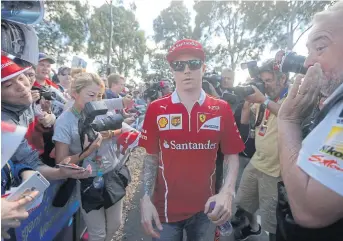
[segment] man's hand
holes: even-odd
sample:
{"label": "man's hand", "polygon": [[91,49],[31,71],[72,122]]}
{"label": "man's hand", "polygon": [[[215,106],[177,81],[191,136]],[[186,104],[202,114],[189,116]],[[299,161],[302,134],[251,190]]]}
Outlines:
{"label": "man's hand", "polygon": [[134,117],[129,117],[131,118],[127,118],[123,121],[127,124],[130,125],[134,123],[135,119]]}
{"label": "man's hand", "polygon": [[311,113],[315,105],[319,100],[319,96],[323,74],[320,64],[316,63],[315,65],[310,67],[307,72],[302,82],[303,75],[297,76],[293,85],[287,97],[281,106],[278,116],[278,120],[299,124]]}
{"label": "man's hand", "polygon": [[[219,193],[209,198],[205,206],[204,212],[206,213],[208,217],[213,223],[217,225],[221,225],[228,221],[231,216],[232,212],[232,195],[228,195],[225,193]],[[213,210],[211,212],[210,208],[210,204],[215,201],[215,206]]]}
{"label": "man's hand", "polygon": [[31,92],[33,103],[37,102],[41,97],[40,98],[40,94],[38,90],[31,90]]}
{"label": "man's hand", "polygon": [[26,209],[25,208],[26,205],[31,202],[38,196],[39,192],[37,191],[32,191],[16,201],[7,201],[4,197],[1,201],[1,228],[4,229],[12,228],[16,228],[20,226],[20,221],[26,219],[29,215]]}
{"label": "man's hand", "polygon": [[87,149],[86,153],[91,154],[91,153],[99,148],[102,142],[103,138],[101,134],[99,133],[95,133],[97,134],[97,138],[93,141],[91,145],[89,147],[90,142],[88,140],[88,136],[86,135],[85,134],[84,149],[89,146],[88,151]]}
{"label": "man's hand", "polygon": [[154,238],[159,238],[160,234],[153,228],[152,221],[154,221],[159,231],[160,229],[160,232],[163,228],[159,219],[159,217],[158,213],[149,196],[145,195],[141,200],[140,202],[141,206],[141,222],[146,234],[151,236]]}
{"label": "man's hand", "polygon": [[124,108],[132,108],[132,107],[134,104],[134,99],[133,101],[132,96],[128,95],[126,95],[126,96],[122,98],[122,100]]}
{"label": "man's hand", "polygon": [[53,113],[49,114],[45,112],[43,112],[43,117],[38,118],[40,124],[41,124],[46,128],[52,127],[55,123],[56,119],[56,117]]}
{"label": "man's hand", "polygon": [[112,136],[112,131],[108,130],[109,131],[104,131],[100,132],[101,135],[103,140],[106,140],[111,138]]}
{"label": "man's hand", "polygon": [[51,113],[51,101],[49,100],[45,100],[43,97],[40,101],[40,103],[42,111],[49,113]]}
{"label": "man's hand", "polygon": [[245,100],[251,103],[258,103],[262,104],[266,99],[266,96],[263,94],[261,92],[258,88],[253,85],[250,86],[254,89],[254,93],[246,97]]}
{"label": "man's hand", "polygon": [[[65,178],[82,179],[84,179],[90,177],[92,173],[92,170],[90,165],[89,164],[85,170],[77,170],[60,166],[59,169],[61,173],[61,176]],[[68,157],[64,159],[60,164],[69,164],[70,160],[71,160],[70,157]]]}

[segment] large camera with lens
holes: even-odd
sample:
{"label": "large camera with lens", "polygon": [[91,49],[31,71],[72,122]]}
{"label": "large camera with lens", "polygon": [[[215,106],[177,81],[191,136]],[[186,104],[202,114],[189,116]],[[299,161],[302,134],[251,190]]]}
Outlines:
{"label": "large camera with lens", "polygon": [[256,61],[248,61],[250,62],[243,63],[242,62],[241,67],[244,71],[244,69],[248,69],[250,77],[251,77],[252,81],[248,83],[231,88],[224,91],[222,95],[222,99],[226,101],[232,105],[236,105],[241,102],[244,101],[244,98],[254,93],[255,92],[252,86],[254,86],[263,94],[265,94],[265,86],[262,80],[260,79],[259,74],[259,68]]}
{"label": "large camera with lens", "polygon": [[286,52],[283,50],[279,50],[281,51],[278,51],[275,57],[275,69],[279,70],[280,72],[287,73],[291,72],[293,73],[302,74],[306,74],[307,70],[308,69],[304,67],[304,64],[306,57],[300,55],[296,55],[298,54],[294,52]]}
{"label": "large camera with lens", "polygon": [[78,128],[82,146],[83,148],[84,139],[85,135],[87,135],[89,142],[93,142],[97,137],[96,132],[98,132],[110,130],[114,130],[122,128],[122,122],[125,120],[121,114],[117,114],[109,115],[102,119],[95,120],[96,116],[105,115],[108,111],[106,104],[102,101],[94,101],[86,103],[84,108],[80,116],[78,124]]}

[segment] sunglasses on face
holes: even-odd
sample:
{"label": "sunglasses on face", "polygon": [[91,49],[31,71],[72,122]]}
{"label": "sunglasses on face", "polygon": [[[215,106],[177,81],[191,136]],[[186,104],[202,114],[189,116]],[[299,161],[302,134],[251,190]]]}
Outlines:
{"label": "sunglasses on face", "polygon": [[203,61],[201,60],[189,60],[187,61],[175,61],[171,63],[171,68],[175,71],[181,72],[185,70],[187,64],[190,70],[197,70],[201,68],[203,63]]}

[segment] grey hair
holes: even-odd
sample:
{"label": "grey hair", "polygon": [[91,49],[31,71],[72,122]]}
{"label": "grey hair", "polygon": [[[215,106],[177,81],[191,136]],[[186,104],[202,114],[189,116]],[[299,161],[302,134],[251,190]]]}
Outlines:
{"label": "grey hair", "polygon": [[342,24],[343,20],[343,0],[339,1],[334,4],[327,9],[322,11],[315,14],[313,18],[313,23],[317,23],[325,21],[333,22],[337,22],[341,24]]}

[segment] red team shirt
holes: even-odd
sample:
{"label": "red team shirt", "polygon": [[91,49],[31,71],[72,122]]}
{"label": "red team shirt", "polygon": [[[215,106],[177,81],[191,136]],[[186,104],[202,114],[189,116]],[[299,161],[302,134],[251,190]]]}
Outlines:
{"label": "red team shirt", "polygon": [[232,111],[228,103],[219,99],[214,98],[206,94],[203,90],[199,99],[192,108],[191,113],[188,113],[187,109],[181,102],[176,92],[161,99],[155,101],[150,104],[147,111],[140,140],[139,145],[145,148],[147,153],[152,154],[159,154],[159,168],[154,193],[153,203],[156,206],[161,222],[175,222],[187,219],[197,213],[204,210],[204,206],[210,196],[215,195],[215,166],[218,147],[220,142],[222,154],[237,154],[245,149],[234,119]]}

